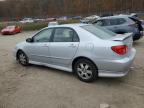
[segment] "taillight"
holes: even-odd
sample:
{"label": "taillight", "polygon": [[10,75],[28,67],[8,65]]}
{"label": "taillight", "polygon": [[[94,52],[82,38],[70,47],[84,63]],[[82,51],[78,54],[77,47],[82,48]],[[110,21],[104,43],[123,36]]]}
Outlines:
{"label": "taillight", "polygon": [[111,49],[116,53],[120,55],[122,55],[126,54],[127,50],[128,50],[128,46],[124,45],[119,45],[117,46],[112,46]]}

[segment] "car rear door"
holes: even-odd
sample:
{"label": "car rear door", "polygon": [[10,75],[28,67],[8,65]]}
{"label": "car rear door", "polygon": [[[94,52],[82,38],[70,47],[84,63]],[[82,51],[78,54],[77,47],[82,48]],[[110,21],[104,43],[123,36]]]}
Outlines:
{"label": "car rear door", "polygon": [[56,28],[54,31],[54,33],[53,37],[52,42],[50,42],[49,48],[51,59],[51,60],[54,65],[65,66],[69,65],[69,64],[74,56],[78,48],[79,44],[79,38],[77,34],[73,29],[69,28]]}
{"label": "car rear door", "polygon": [[110,18],[110,23],[112,31],[119,34],[122,34],[127,32],[127,28],[128,28],[126,24],[125,25],[126,21],[124,18],[112,18],[111,20]]}

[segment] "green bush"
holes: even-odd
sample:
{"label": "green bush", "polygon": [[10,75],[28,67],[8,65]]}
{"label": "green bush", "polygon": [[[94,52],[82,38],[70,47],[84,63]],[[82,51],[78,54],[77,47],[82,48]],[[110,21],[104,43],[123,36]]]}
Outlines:
{"label": "green bush", "polygon": [[0,23],[0,30],[2,30],[4,26],[2,25],[4,24]]}
{"label": "green bush", "polygon": [[22,30],[27,31],[33,30],[37,30],[41,29],[45,27],[47,27],[48,24],[46,23],[28,23],[24,24],[19,24],[22,28]]}
{"label": "green bush", "polygon": [[144,20],[144,16],[141,16],[140,19],[143,20]]}
{"label": "green bush", "polygon": [[69,19],[70,20],[63,21],[59,21],[59,24],[68,24],[75,23],[79,23],[80,21],[79,20]]}

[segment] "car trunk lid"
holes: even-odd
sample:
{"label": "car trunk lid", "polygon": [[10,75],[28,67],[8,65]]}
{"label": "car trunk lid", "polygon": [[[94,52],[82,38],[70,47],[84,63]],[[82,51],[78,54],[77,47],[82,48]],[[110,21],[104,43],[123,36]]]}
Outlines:
{"label": "car trunk lid", "polygon": [[123,34],[117,34],[114,38],[113,36],[110,40],[116,41],[120,41],[133,42],[132,37],[132,33],[127,33]]}

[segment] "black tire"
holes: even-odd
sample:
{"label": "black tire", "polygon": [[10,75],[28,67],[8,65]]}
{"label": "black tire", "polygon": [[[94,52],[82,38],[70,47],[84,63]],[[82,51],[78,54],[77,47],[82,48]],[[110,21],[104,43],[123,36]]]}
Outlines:
{"label": "black tire", "polygon": [[17,55],[17,59],[20,64],[24,66],[28,66],[29,64],[27,55],[22,51],[19,51]]}
{"label": "black tire", "polygon": [[98,70],[96,66],[95,67],[94,62],[93,64],[90,60],[86,59],[79,59],[79,60],[75,62],[74,67],[74,71],[80,80],[86,82],[92,82],[98,78]]}

